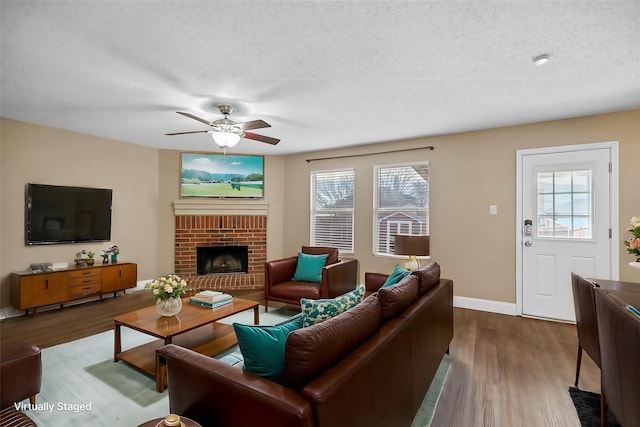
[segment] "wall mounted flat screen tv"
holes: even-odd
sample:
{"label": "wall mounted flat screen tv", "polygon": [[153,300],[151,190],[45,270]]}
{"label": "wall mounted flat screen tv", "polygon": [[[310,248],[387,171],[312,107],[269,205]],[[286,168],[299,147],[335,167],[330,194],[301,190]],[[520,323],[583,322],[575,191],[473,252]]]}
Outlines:
{"label": "wall mounted flat screen tv", "polygon": [[26,209],[25,236],[27,245],[53,244],[109,241],[111,237],[112,195],[112,189],[106,189],[35,184],[29,183],[26,190]]}
{"label": "wall mounted flat screen tv", "polygon": [[181,160],[180,197],[242,198],[257,199],[263,198],[264,190],[264,157],[252,155],[239,155],[203,153],[192,153],[182,152]]}

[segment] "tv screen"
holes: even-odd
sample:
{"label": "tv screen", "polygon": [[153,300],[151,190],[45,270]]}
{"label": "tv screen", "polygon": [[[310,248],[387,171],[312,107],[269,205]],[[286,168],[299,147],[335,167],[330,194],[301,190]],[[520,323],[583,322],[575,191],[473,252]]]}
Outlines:
{"label": "tv screen", "polygon": [[112,189],[106,189],[60,186],[37,184],[28,184],[26,198],[26,245],[110,241],[111,235]]}
{"label": "tv screen", "polygon": [[180,197],[242,198],[259,199],[263,198],[264,156],[199,153],[181,153]]}

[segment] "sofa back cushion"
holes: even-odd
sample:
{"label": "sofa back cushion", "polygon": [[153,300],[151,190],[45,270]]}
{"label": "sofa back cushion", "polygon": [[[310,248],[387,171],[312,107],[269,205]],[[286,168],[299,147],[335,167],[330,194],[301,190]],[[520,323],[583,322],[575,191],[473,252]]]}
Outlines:
{"label": "sofa back cushion", "polygon": [[314,325],[291,332],[287,337],[285,353],[285,368],[283,382],[285,386],[298,391],[363,342],[378,329],[381,319],[381,309],[379,300],[374,297],[369,297],[356,306],[335,317]]}
{"label": "sofa back cushion", "polygon": [[419,295],[422,295],[439,283],[441,271],[439,264],[434,261],[426,266],[412,272],[411,274],[417,276],[419,279]]}
{"label": "sofa back cushion", "polygon": [[327,254],[328,256],[325,265],[330,265],[336,263],[339,259],[339,255],[338,248],[334,247],[309,246],[308,246],[303,246],[301,251],[305,254],[314,255],[322,255]]}
{"label": "sofa back cushion", "polygon": [[395,285],[383,287],[377,292],[377,298],[380,299],[382,320],[384,322],[396,316],[414,302],[418,296],[419,281],[417,276],[413,275],[408,275]]}

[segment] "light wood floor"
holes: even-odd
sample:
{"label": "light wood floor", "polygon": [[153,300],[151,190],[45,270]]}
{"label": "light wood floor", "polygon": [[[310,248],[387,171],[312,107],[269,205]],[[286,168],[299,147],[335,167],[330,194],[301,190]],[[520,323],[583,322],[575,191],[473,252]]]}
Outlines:
{"label": "light wood floor", "polygon": [[[567,390],[574,383],[577,346],[575,325],[454,308],[454,338],[450,347],[453,363],[433,420],[433,427],[501,426],[540,426],[579,427],[579,422]],[[10,318],[0,322],[0,344],[16,340],[25,340],[36,344],[43,348],[113,329],[113,316],[153,304],[147,292],[131,292],[117,297],[56,310],[39,312],[36,316]],[[599,393],[599,369],[585,353],[581,375],[580,388]],[[263,302],[263,292],[259,290],[231,292],[236,296]]]}

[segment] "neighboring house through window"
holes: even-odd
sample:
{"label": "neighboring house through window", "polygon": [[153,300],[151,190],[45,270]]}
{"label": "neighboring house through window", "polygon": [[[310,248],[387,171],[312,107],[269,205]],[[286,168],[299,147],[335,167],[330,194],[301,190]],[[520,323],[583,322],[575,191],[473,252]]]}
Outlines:
{"label": "neighboring house through window", "polygon": [[342,253],[354,253],[353,229],[354,225],[354,200],[355,174],[353,169],[343,169],[345,170],[317,171],[311,173],[311,245],[337,247]]}
{"label": "neighboring house through window", "polygon": [[394,236],[398,234],[423,235],[429,235],[429,162],[416,163],[378,166],[374,166],[374,255],[394,255]]}

